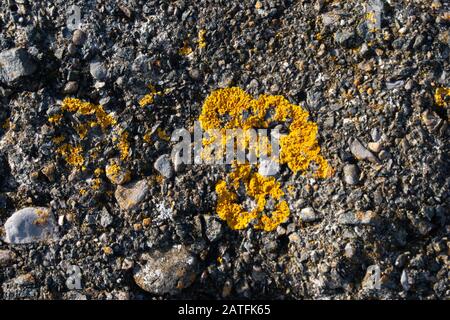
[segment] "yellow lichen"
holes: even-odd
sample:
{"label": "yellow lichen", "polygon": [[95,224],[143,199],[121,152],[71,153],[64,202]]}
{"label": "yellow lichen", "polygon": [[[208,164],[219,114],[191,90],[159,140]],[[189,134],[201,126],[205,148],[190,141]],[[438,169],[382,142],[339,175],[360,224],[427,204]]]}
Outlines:
{"label": "yellow lichen", "polygon": [[180,48],[178,52],[181,55],[185,56],[191,54],[193,50],[192,49],[189,45],[189,41],[187,40],[186,39],[183,43],[183,47]]}
{"label": "yellow lichen", "polygon": [[160,139],[166,141],[170,141],[170,136],[168,136],[168,135],[163,129],[159,128],[157,130],[157,134]]}
{"label": "yellow lichen", "polygon": [[141,107],[144,107],[153,103],[154,101],[155,96],[160,95],[162,95],[162,92],[156,90],[156,89],[153,85],[149,84],[148,87],[150,89],[150,93],[147,94],[142,98],[138,102]]}
{"label": "yellow lichen", "polygon": [[206,40],[205,36],[206,34],[206,30],[204,29],[200,29],[198,33],[198,47],[201,49],[206,47]]}
{"label": "yellow lichen", "polygon": [[103,254],[109,255],[113,254],[113,249],[109,246],[104,246],[102,249],[102,251],[105,253]]}
{"label": "yellow lichen", "polygon": [[32,223],[36,225],[41,225],[45,224],[48,220],[49,216],[49,211],[44,209],[38,209],[35,211],[38,217],[37,218],[37,219]]}
{"label": "yellow lichen", "polygon": [[7,118],[2,125],[1,124],[2,129],[7,130],[10,128],[10,118]]}
{"label": "yellow lichen", "polygon": [[48,117],[48,122],[52,123],[53,124],[59,124],[61,121],[63,117],[63,115],[61,114],[56,114]]}
{"label": "yellow lichen", "polygon": [[102,180],[99,178],[95,178],[91,180],[91,188],[94,190],[99,190],[102,184]]}
{"label": "yellow lichen", "polygon": [[[240,88],[234,87],[214,91],[205,100],[199,119],[201,125],[204,130],[219,129],[223,135],[227,129],[265,129],[280,123],[285,123],[289,133],[280,137],[280,154],[279,163],[287,165],[291,171],[305,173],[315,164],[314,175],[319,178],[325,178],[332,175],[332,169],[320,153],[320,147],[317,140],[318,127],[316,123],[308,120],[309,114],[299,106],[292,104],[281,96],[261,95],[258,99],[254,99]],[[216,211],[220,218],[227,221],[228,225],[233,229],[242,229],[247,227],[251,224],[257,229],[272,231],[281,223],[287,220],[290,212],[287,202],[283,199],[284,193],[279,182],[273,177],[265,177],[259,174],[249,164],[235,165],[234,170],[228,175],[226,180],[219,181],[216,186],[216,192],[218,196]],[[244,186],[246,196],[255,202],[255,208],[246,211],[238,202],[238,190]],[[244,137],[243,141],[245,149],[249,147],[248,137]],[[268,198],[273,199],[270,208],[266,208]],[[255,153],[259,156],[264,154],[261,150],[257,149]],[[213,140],[204,140],[204,145],[209,145]],[[267,149],[265,155],[271,155],[271,150]],[[226,144],[226,139],[222,139],[222,145]]]}
{"label": "yellow lichen", "polygon": [[437,105],[441,107],[448,107],[450,102],[450,88],[440,87],[436,89],[434,97],[436,105]]}
{"label": "yellow lichen", "polygon": [[[265,231],[272,231],[281,223],[286,221],[290,212],[287,202],[281,198],[285,195],[279,182],[273,177],[264,177],[256,172],[252,172],[250,165],[241,165],[236,167],[234,171],[227,176],[228,183],[222,179],[216,186],[216,192],[218,196],[218,201],[216,209],[218,216],[222,219],[226,221],[231,228],[237,230],[247,228],[253,221],[255,229],[261,229]],[[237,202],[239,189],[243,184],[246,194],[254,203],[255,207],[251,210],[245,210],[242,205]],[[276,204],[273,211],[266,213],[267,209],[268,199],[272,199]]]}
{"label": "yellow lichen", "polygon": [[81,115],[96,115],[96,123],[91,122],[90,125],[91,127],[96,124],[100,125],[104,129],[116,124],[117,122],[113,115],[108,113],[104,110],[103,106],[83,101],[79,99],[75,98],[68,98],[70,97],[64,99],[61,107],[62,111],[66,111],[74,113],[77,113]]}
{"label": "yellow lichen", "polygon": [[125,160],[129,156],[129,152],[130,146],[128,140],[128,132],[127,132],[123,130],[119,134],[117,147],[120,153],[120,156],[121,160]]}
{"label": "yellow lichen", "polygon": [[106,173],[109,177],[110,176],[114,177],[118,175],[120,171],[120,166],[115,162],[112,163],[106,167]]}
{"label": "yellow lichen", "polygon": [[65,137],[61,135],[62,136],[59,136],[52,138],[52,141],[53,143],[58,145],[62,143],[65,139]]}
{"label": "yellow lichen", "polygon": [[66,163],[72,166],[81,167],[83,166],[84,160],[83,156],[82,155],[82,151],[83,151],[81,146],[73,146],[69,144],[64,144],[57,149],[57,152],[65,159]]}

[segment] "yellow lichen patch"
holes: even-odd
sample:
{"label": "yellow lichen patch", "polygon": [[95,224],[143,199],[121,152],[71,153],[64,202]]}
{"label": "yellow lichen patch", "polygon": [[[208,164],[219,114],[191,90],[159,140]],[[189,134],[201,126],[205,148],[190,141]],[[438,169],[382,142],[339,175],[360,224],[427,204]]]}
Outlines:
{"label": "yellow lichen patch", "polygon": [[[331,175],[332,171],[327,162],[320,154],[320,147],[317,141],[317,124],[308,120],[309,114],[299,106],[292,104],[282,96],[262,95],[257,99],[253,99],[239,87],[215,90],[204,102],[202,112],[199,117],[200,124],[204,130],[220,129],[224,135],[226,129],[233,129],[240,128],[244,130],[254,128],[267,128],[273,123],[288,123],[289,134],[280,139],[281,154],[280,155],[280,164],[286,164],[294,173],[307,171],[311,163],[315,163],[318,167],[315,173],[318,178],[325,178]],[[266,116],[272,114],[271,118]]]}
{"label": "yellow lichen patch", "polygon": [[104,170],[100,168],[96,168],[94,171],[94,174],[96,177],[100,177],[104,171]]}
{"label": "yellow lichen patch", "polygon": [[102,180],[99,178],[95,178],[91,180],[91,188],[94,190],[99,190],[102,184]]}
{"label": "yellow lichen patch", "polygon": [[96,123],[90,122],[91,127],[97,124],[101,126],[103,130],[117,123],[116,119],[112,116],[114,115],[109,114],[104,110],[103,106],[83,101],[79,99],[75,98],[65,98],[62,103],[62,108],[61,106],[62,111],[66,111],[74,113],[77,113],[81,115],[96,115]]}
{"label": "yellow lichen patch", "polygon": [[[308,120],[309,116],[308,112],[299,106],[292,104],[282,96],[276,95],[261,95],[258,99],[254,99],[240,88],[233,87],[214,91],[205,100],[199,119],[201,125],[204,130],[219,129],[223,135],[227,129],[267,129],[283,122],[288,133],[280,137],[280,156],[278,160],[280,164],[286,164],[293,173],[305,173],[314,166],[314,175],[319,178],[327,178],[334,172],[320,152],[320,147],[317,140],[318,127],[316,123]],[[288,204],[283,198],[284,194],[280,182],[276,181],[274,177],[265,177],[256,172],[250,165],[234,165],[234,170],[228,175],[226,180],[219,181],[216,186],[216,192],[218,196],[216,211],[220,218],[226,221],[231,228],[237,230],[245,228],[251,224],[257,229],[272,231],[281,223],[286,221],[290,212]],[[242,196],[246,197],[255,203],[255,207],[248,211],[237,200]],[[261,150],[257,147],[254,151],[258,156],[273,154],[271,149]],[[249,148],[249,137],[245,136],[243,140],[244,148]],[[203,143],[206,147],[212,143],[214,139],[204,139]],[[245,189],[245,194],[238,195],[238,190]],[[226,144],[226,139],[222,139],[221,145]],[[272,199],[268,207],[268,198]],[[262,141],[267,142],[267,138]]]}
{"label": "yellow lichen patch", "polygon": [[170,141],[170,137],[163,129],[159,128],[157,130],[157,134],[160,139],[166,141]]}
{"label": "yellow lichen patch", "polygon": [[82,123],[77,126],[76,127],[75,129],[81,140],[83,140],[87,137],[88,133],[88,126],[86,124]]}
{"label": "yellow lichen patch", "polygon": [[[272,177],[265,177],[252,171],[250,165],[241,165],[236,167],[234,171],[229,174],[227,178],[229,182],[221,181],[216,185],[216,190],[218,197],[218,201],[216,209],[217,213],[221,219],[226,220],[230,228],[237,230],[247,228],[251,222],[256,229],[261,229],[267,231],[272,231],[281,223],[285,222],[289,215],[290,211],[286,201],[281,199],[284,195],[279,182]],[[251,210],[245,210],[242,204],[238,204],[238,190],[243,186],[247,195],[254,203],[254,208]],[[273,211],[266,213],[267,209],[268,199],[272,199],[275,203]]]}
{"label": "yellow lichen patch", "polygon": [[193,50],[192,49],[189,45],[189,41],[187,40],[186,39],[183,43],[183,47],[180,48],[178,52],[181,55],[185,56],[191,54]]}
{"label": "yellow lichen patch", "polygon": [[84,160],[83,156],[82,155],[82,151],[83,151],[81,146],[73,146],[69,144],[64,144],[57,149],[57,152],[65,159],[66,163],[72,166],[81,167],[83,166]]}
{"label": "yellow lichen patch", "polygon": [[65,139],[65,137],[61,135],[62,136],[59,136],[52,138],[52,142],[57,145],[61,144]]}
{"label": "yellow lichen patch", "polygon": [[105,253],[103,254],[109,255],[113,254],[113,249],[109,246],[104,246],[102,249],[102,251]]}
{"label": "yellow lichen patch", "polygon": [[198,33],[198,47],[201,49],[206,47],[206,39],[205,34],[206,36],[206,30],[204,29],[200,29]]}
{"label": "yellow lichen patch", "polygon": [[128,132],[121,130],[120,134],[119,134],[117,147],[120,153],[120,156],[121,160],[125,160],[129,156],[129,152],[130,146],[128,140]]}
{"label": "yellow lichen patch", "polygon": [[143,137],[143,139],[146,143],[150,143],[151,141],[151,139],[152,135],[150,131],[149,131],[145,133]]}
{"label": "yellow lichen patch", "polygon": [[142,107],[144,107],[153,103],[154,99],[154,95],[152,94],[147,94],[140,100],[139,101],[139,105]]}
{"label": "yellow lichen patch", "polygon": [[120,166],[115,162],[112,163],[106,167],[106,175],[114,177],[118,175],[120,171]]}
{"label": "yellow lichen patch", "polygon": [[49,211],[44,209],[38,209],[37,208],[36,213],[38,217],[33,223],[37,225],[42,225],[46,223],[49,217]]}
{"label": "yellow lichen patch", "polygon": [[153,85],[149,84],[148,87],[150,89],[150,93],[147,94],[142,98],[138,102],[141,107],[144,107],[153,103],[154,101],[155,96],[164,94],[161,92],[156,90],[156,89]]}
{"label": "yellow lichen patch", "polygon": [[2,125],[1,124],[2,129],[7,130],[10,128],[10,118],[7,118]]}
{"label": "yellow lichen patch", "polygon": [[440,106],[441,107],[448,107],[450,102],[450,88],[441,87],[436,89],[435,94],[434,96],[436,105]]}
{"label": "yellow lichen patch", "polygon": [[56,114],[48,117],[48,122],[54,124],[58,125],[58,123],[59,125],[63,117],[63,115],[61,114]]}

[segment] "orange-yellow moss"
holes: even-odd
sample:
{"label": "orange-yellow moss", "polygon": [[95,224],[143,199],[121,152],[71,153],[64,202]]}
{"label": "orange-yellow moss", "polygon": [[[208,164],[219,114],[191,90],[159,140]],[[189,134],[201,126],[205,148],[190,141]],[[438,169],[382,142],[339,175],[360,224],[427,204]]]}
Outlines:
{"label": "orange-yellow moss", "polygon": [[[320,147],[317,140],[318,127],[316,123],[308,120],[309,114],[299,106],[292,104],[282,96],[261,95],[258,99],[254,99],[240,88],[233,87],[214,91],[205,100],[199,119],[201,125],[204,130],[219,129],[223,135],[227,129],[264,129],[280,123],[286,123],[289,132],[280,138],[280,164],[285,164],[295,173],[300,172],[305,174],[311,167],[311,163],[315,165],[314,173],[317,178],[325,178],[331,176],[332,170],[328,163],[320,153]],[[255,228],[267,231],[272,231],[281,223],[287,220],[290,212],[287,202],[281,198],[285,195],[280,184],[272,177],[264,177],[254,171],[249,164],[235,166],[234,171],[229,174],[226,181],[219,181],[216,186],[216,192],[218,196],[216,211],[220,218],[227,221],[228,225],[233,229],[242,229],[247,227],[252,223]],[[253,210],[247,211],[237,201],[238,197],[237,190],[243,185],[247,196],[254,201],[256,206]],[[275,202],[272,212],[267,213],[266,203],[270,196]],[[244,147],[248,148],[249,138],[244,137]],[[212,143],[212,139],[206,140],[203,145],[208,145]],[[256,154],[261,156],[262,150],[256,150]],[[270,155],[272,150],[268,149],[265,154]],[[225,144],[226,138],[220,143]]]}
{"label": "orange-yellow moss", "polygon": [[450,99],[449,100],[450,94],[450,88],[440,87],[436,89],[435,94],[434,96],[436,105],[440,106],[441,107],[448,107]]}

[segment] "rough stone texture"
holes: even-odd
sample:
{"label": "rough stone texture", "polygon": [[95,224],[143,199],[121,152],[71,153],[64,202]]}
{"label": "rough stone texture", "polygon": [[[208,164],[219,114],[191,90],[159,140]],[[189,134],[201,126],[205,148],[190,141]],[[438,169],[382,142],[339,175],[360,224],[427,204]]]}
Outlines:
{"label": "rough stone texture", "polygon": [[57,230],[56,223],[52,214],[48,208],[38,207],[28,207],[17,211],[5,222],[5,232],[6,234],[4,239],[7,243],[16,244],[23,244],[35,242],[53,240],[57,238]]}
{"label": "rough stone texture", "polygon": [[163,177],[167,178],[171,178],[173,176],[174,170],[171,161],[170,156],[165,154],[166,155],[162,155],[155,161],[154,166],[155,170],[157,170]]}
{"label": "rough stone texture", "polygon": [[148,190],[148,183],[145,179],[137,181],[124,185],[119,185],[115,192],[115,196],[118,203],[121,209],[125,210],[129,210],[134,208],[142,202],[147,194]]}
{"label": "rough stone texture", "polygon": [[[0,72],[0,230],[3,238],[6,220],[18,209],[31,206],[51,208],[59,223],[59,241],[12,245],[0,240],[0,250],[14,251],[14,258],[0,268],[0,298],[79,299],[163,299],[169,296],[149,293],[135,285],[131,272],[143,254],[182,245],[199,258],[199,275],[189,287],[178,291],[170,298],[197,299],[446,299],[450,296],[449,261],[450,206],[449,101],[444,97],[439,105],[435,96],[437,89],[450,87],[448,1],[436,0],[305,1],[279,0],[235,1],[106,1],[42,0],[38,1],[0,1],[0,53],[15,62]],[[319,179],[308,172],[294,174],[283,164],[276,176],[292,214],[272,232],[250,229],[232,230],[216,215],[216,183],[226,178],[230,166],[186,165],[173,164],[177,171],[169,180],[153,168],[157,159],[172,152],[175,142],[169,139],[174,130],[184,128],[191,134],[206,97],[220,86],[238,86],[256,98],[263,94],[278,94],[308,111],[310,120],[317,123],[317,139],[323,155],[335,172],[329,179]],[[92,124],[97,115],[62,111],[62,99],[68,96],[102,105],[105,112],[112,115],[117,123],[106,128]],[[148,181],[148,187],[133,189],[134,183],[119,187],[107,177],[105,167],[116,158],[121,169],[129,170],[133,181]],[[67,144],[80,147],[83,165],[70,165],[58,149]],[[71,263],[81,269],[82,289],[76,290],[66,287]],[[82,14],[81,26],[67,27],[68,7],[80,5]],[[381,285],[372,289],[366,275],[369,266],[380,266]],[[299,212],[311,206],[321,218],[313,222],[303,223]],[[16,278],[33,272],[34,284],[14,286]],[[250,211],[256,204],[239,189],[238,200]],[[149,93],[152,101],[143,108],[138,101]],[[280,135],[289,130],[285,123],[279,123]],[[203,48],[198,44],[203,29]],[[267,211],[274,204],[268,198]]]}
{"label": "rough stone texture", "polygon": [[142,266],[137,268],[134,273],[134,278],[137,284],[146,291],[155,294],[175,294],[185,288],[189,287],[195,280],[198,270],[198,262],[194,255],[189,253],[185,247],[181,246],[176,246],[165,252],[157,252],[150,254],[147,258],[147,262]]}
{"label": "rough stone texture", "polygon": [[21,48],[15,48],[0,52],[0,81],[10,84],[25,76],[29,76],[35,72],[37,68],[30,55],[25,49]]}

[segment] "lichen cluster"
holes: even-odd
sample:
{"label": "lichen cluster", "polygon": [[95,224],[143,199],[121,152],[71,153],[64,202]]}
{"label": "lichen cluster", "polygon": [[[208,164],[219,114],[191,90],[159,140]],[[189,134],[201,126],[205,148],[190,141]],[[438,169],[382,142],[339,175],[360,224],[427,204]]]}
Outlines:
{"label": "lichen cluster", "polygon": [[[87,138],[100,134],[110,137],[120,155],[120,160],[126,160],[129,155],[130,146],[128,140],[128,133],[117,124],[117,120],[114,114],[106,112],[103,106],[75,98],[68,97],[63,100],[61,106],[61,111],[49,116],[48,121],[58,131],[63,133],[52,138],[52,142],[56,147],[56,153],[60,155],[68,165],[84,171],[90,164],[94,164],[101,153],[108,139],[103,139],[101,143],[91,147],[91,139]],[[102,183],[103,169],[93,167],[93,178],[88,181],[92,190],[100,190]],[[64,132],[68,130],[73,131],[77,134],[65,137]],[[87,190],[80,190],[80,194],[84,194]]]}
{"label": "lichen cluster", "polygon": [[436,105],[440,106],[441,107],[448,107],[450,103],[450,88],[440,87],[436,89],[435,94],[434,96]]}
{"label": "lichen cluster", "polygon": [[[254,223],[254,228],[269,231],[274,230],[279,224],[284,222],[288,218],[290,211],[287,202],[282,199],[284,193],[279,182],[273,177],[265,177],[253,171],[249,164],[236,166],[234,170],[227,177],[228,183],[224,180],[219,181],[216,186],[216,192],[218,196],[218,201],[216,209],[218,216],[227,222],[230,227],[237,230],[246,228],[250,223]],[[255,203],[254,208],[250,210],[246,210],[237,200],[239,196],[239,188],[243,185],[246,191],[246,195]],[[270,215],[262,214],[268,202],[269,198],[277,203]]]}
{"label": "lichen cluster", "polygon": [[145,107],[153,103],[154,101],[155,96],[160,95],[162,95],[162,93],[156,90],[156,89],[153,85],[149,84],[148,87],[150,89],[150,93],[147,94],[142,97],[138,102],[141,107]]}
{"label": "lichen cluster", "polygon": [[[319,178],[329,177],[332,173],[332,169],[320,153],[320,147],[317,140],[318,127],[316,123],[308,121],[309,113],[299,106],[292,104],[282,96],[276,95],[261,95],[258,99],[254,99],[240,88],[234,87],[214,91],[205,100],[199,120],[203,130],[219,129],[224,135],[227,129],[266,129],[281,124],[288,133],[280,137],[280,150],[279,164],[286,164],[291,171],[303,173],[307,172],[315,164],[314,175]],[[272,177],[264,177],[256,172],[257,166],[253,168],[249,165],[234,165],[234,171],[230,173],[226,180],[219,181],[216,188],[218,199],[216,210],[220,218],[227,221],[228,225],[233,229],[244,229],[251,223],[255,228],[269,231],[273,230],[281,223],[287,220],[289,213],[289,206],[283,198],[284,194],[279,183]],[[256,207],[251,210],[245,210],[243,206],[237,202],[238,197],[237,190],[243,185],[247,196],[256,202]],[[266,207],[268,197],[272,198],[276,203],[273,210]],[[248,148],[248,139],[244,138],[244,147]],[[211,141],[205,141],[206,145]]]}

